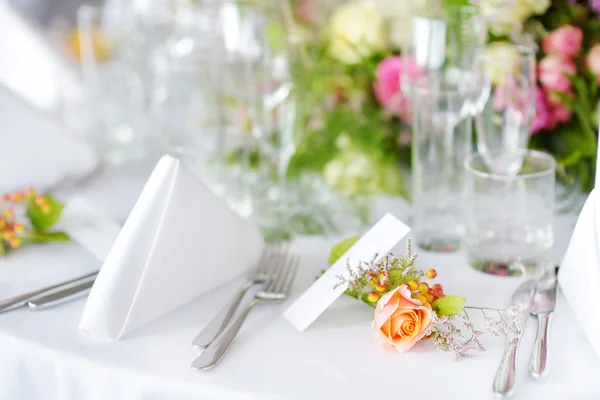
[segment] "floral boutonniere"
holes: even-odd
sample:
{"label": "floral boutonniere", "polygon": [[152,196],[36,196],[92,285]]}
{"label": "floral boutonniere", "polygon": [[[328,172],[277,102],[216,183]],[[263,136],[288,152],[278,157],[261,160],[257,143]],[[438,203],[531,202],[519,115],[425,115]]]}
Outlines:
{"label": "floral boutonniere", "polygon": [[[445,293],[441,284],[432,284],[438,273],[433,269],[422,271],[415,268],[416,254],[412,253],[409,239],[406,254],[402,256],[390,253],[378,260],[376,254],[370,262],[362,262],[356,267],[348,266],[348,276],[339,276],[339,284],[348,285],[345,294],[358,299],[375,308],[373,325],[375,340],[389,353],[402,353],[408,351],[419,341],[429,339],[441,350],[454,352],[455,358],[474,357],[474,350],[485,350],[479,339],[486,330],[496,336],[502,331],[507,332],[522,329],[522,321],[518,320],[521,314],[519,309],[514,307],[507,310],[466,306],[466,298]],[[330,266],[357,241],[359,237],[353,237],[338,244],[331,250]],[[483,314],[484,330],[479,330],[472,321],[467,310],[474,310]]]}
{"label": "floral boutonniere", "polygon": [[3,195],[0,204],[0,255],[5,255],[9,250],[18,248],[24,243],[39,243],[55,241],[69,241],[67,233],[51,230],[60,218],[65,205],[48,194],[36,194],[35,190],[29,189],[23,192],[19,191]]}

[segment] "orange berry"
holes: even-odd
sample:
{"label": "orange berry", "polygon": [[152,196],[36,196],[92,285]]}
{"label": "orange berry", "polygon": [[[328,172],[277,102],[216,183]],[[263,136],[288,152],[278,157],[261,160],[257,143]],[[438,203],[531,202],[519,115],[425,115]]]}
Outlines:
{"label": "orange berry", "polygon": [[428,283],[422,282],[419,285],[419,291],[422,293],[428,293],[429,288],[427,284]]}
{"label": "orange berry", "polygon": [[24,193],[26,197],[32,197],[36,195],[35,190],[31,187],[30,186]]}
{"label": "orange berry", "polygon": [[10,194],[10,201],[14,203],[17,203],[23,200],[24,198],[23,194],[20,192],[15,192]]}
{"label": "orange berry", "polygon": [[11,231],[4,231],[2,235],[4,239],[5,240],[10,241],[12,239],[16,237],[16,235]]}
{"label": "orange berry", "polygon": [[11,195],[9,194],[3,194],[2,199],[2,201],[7,202],[9,202],[11,197]]}
{"label": "orange berry", "polygon": [[43,214],[49,214],[52,210],[51,206],[47,204],[45,204],[41,206],[40,209]]}
{"label": "orange berry", "polygon": [[374,303],[378,301],[380,297],[380,295],[379,293],[375,291],[371,291],[367,296],[367,300]]}
{"label": "orange berry", "polygon": [[426,299],[428,303],[432,303],[434,300],[434,296],[430,294],[424,294],[424,296]]}
{"label": "orange berry", "polygon": [[427,303],[427,301],[426,297],[422,294],[418,294],[415,298],[419,300],[423,304]]}
{"label": "orange berry", "polygon": [[389,272],[385,271],[380,273],[378,278],[379,282],[381,282],[385,283],[390,279],[390,275]]}
{"label": "orange berry", "polygon": [[436,283],[436,284],[433,285],[433,289],[435,290],[436,289],[440,289],[440,290],[442,289],[442,285]]}
{"label": "orange berry", "polygon": [[21,241],[18,237],[14,236],[16,237],[10,237],[12,238],[8,239],[9,246],[12,248],[16,248],[20,246],[21,245]]}
{"label": "orange berry", "polygon": [[375,288],[377,292],[382,293],[386,291],[388,287],[388,286],[379,282],[378,281],[375,285]]}
{"label": "orange berry", "polygon": [[14,224],[14,231],[17,232],[23,232],[25,230],[25,226],[21,223],[18,223]]}
{"label": "orange berry", "polygon": [[442,289],[441,288],[437,288],[433,290],[433,295],[436,299],[444,296],[444,293]]}
{"label": "orange berry", "polygon": [[410,287],[411,291],[415,291],[419,289],[419,282],[416,281],[416,280],[412,280],[408,282],[408,286]]}
{"label": "orange berry", "polygon": [[430,288],[429,288],[427,293],[431,295],[434,295],[434,289]]}
{"label": "orange berry", "polygon": [[0,218],[0,231],[1,231],[5,230],[7,226],[7,222],[4,218]]}
{"label": "orange berry", "polygon": [[37,197],[36,195],[34,202],[36,206],[41,207],[46,204],[47,204],[47,197],[46,197],[43,195],[38,195]]}
{"label": "orange berry", "polygon": [[436,278],[437,274],[436,270],[434,269],[429,269],[426,273],[426,275],[428,279],[432,279]]}
{"label": "orange berry", "polygon": [[9,219],[14,218],[14,212],[12,208],[8,208],[4,210],[3,213],[4,218]]}

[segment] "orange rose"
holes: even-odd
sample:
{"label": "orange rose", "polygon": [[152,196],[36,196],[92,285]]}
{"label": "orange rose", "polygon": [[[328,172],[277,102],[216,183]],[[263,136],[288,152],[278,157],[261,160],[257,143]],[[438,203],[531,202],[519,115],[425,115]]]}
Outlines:
{"label": "orange rose", "polygon": [[410,349],[420,340],[425,336],[432,323],[432,309],[429,303],[422,304],[419,300],[411,298],[411,293],[410,288],[406,285],[402,285],[380,298],[376,307],[373,325],[375,332],[375,338],[384,348],[389,353],[402,353]]}

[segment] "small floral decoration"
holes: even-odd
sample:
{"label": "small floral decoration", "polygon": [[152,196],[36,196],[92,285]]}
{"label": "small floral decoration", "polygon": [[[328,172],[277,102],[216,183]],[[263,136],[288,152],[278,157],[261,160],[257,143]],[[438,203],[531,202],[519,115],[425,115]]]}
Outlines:
{"label": "small floral decoration", "polygon": [[[375,340],[389,353],[394,354],[406,352],[421,340],[432,339],[433,344],[441,350],[452,352],[455,358],[473,357],[475,351],[485,351],[484,347],[479,339],[486,331],[497,337],[502,332],[507,334],[520,332],[523,328],[522,314],[525,306],[514,306],[506,310],[466,306],[466,298],[444,293],[443,285],[427,283],[438,277],[435,268],[424,271],[415,268],[416,254],[412,253],[410,239],[405,254],[401,256],[390,253],[379,259],[377,254],[369,262],[361,262],[355,267],[348,265],[348,275],[338,276],[339,280],[336,286],[343,285],[347,286],[346,294],[358,299],[375,308],[373,325]],[[331,250],[330,265],[337,261],[359,238],[355,237],[344,240]],[[484,323],[483,329],[477,328],[470,318],[468,309],[482,313]]]}
{"label": "small floral decoration", "polygon": [[69,237],[63,232],[50,230],[60,218],[64,205],[48,194],[38,194],[31,188],[24,191],[20,191],[4,194],[0,202],[0,255],[5,255],[8,251],[21,247],[23,243],[39,243],[57,241],[68,241]]}

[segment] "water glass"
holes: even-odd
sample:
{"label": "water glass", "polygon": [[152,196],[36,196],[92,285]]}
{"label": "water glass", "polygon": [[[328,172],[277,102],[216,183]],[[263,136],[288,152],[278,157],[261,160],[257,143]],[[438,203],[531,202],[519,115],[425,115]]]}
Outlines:
{"label": "water glass", "polygon": [[473,151],[471,135],[465,120],[459,121],[459,113],[465,102],[464,93],[456,90],[434,90],[422,88],[413,88],[411,100],[412,115],[412,200],[414,217],[413,226],[416,239],[420,247],[433,251],[453,251],[459,247],[464,231],[461,213],[460,198],[464,172],[462,165],[464,158]]}
{"label": "water glass", "polygon": [[465,244],[470,263],[475,269],[487,273],[506,276],[530,276],[538,274],[543,268],[549,251],[553,244],[553,224],[555,192],[555,174],[556,162],[551,156],[541,152],[521,149],[516,152],[522,160],[520,170],[513,175],[497,174],[489,169],[483,155],[479,153],[473,153],[466,158],[464,164],[466,172],[463,203],[466,222]]}
{"label": "water glass", "polygon": [[146,115],[146,86],[140,68],[143,63],[131,38],[133,14],[125,13],[130,9],[124,9],[124,14],[117,20],[108,19],[101,8],[82,6],[78,11],[77,20],[81,57],[85,109],[90,115],[88,138],[109,164],[119,164],[142,158],[149,152],[152,145],[150,125]]}
{"label": "water glass", "polygon": [[529,142],[531,122],[535,114],[535,96],[536,84],[535,53],[533,49],[524,46],[502,45],[506,48],[494,48],[493,44],[490,51],[481,53],[476,56],[474,79],[470,80],[473,91],[472,104],[477,135],[477,147],[489,168],[497,174],[516,174],[521,167],[520,149],[526,148]]}

